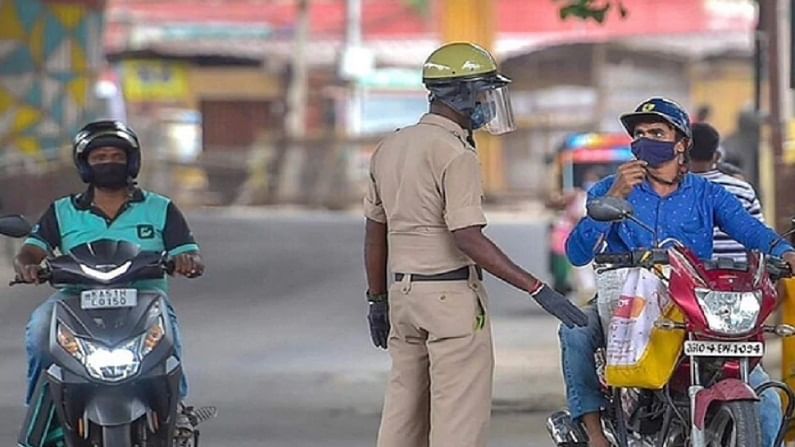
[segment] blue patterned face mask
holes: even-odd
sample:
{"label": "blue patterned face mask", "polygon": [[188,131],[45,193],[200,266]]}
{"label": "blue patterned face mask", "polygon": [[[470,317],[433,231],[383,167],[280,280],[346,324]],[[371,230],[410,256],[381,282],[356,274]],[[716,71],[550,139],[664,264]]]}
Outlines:
{"label": "blue patterned face mask", "polygon": [[657,168],[676,157],[676,153],[674,148],[677,142],[660,141],[642,137],[635,140],[631,143],[631,150],[633,154],[638,160],[642,160],[647,162],[649,167],[653,168]]}
{"label": "blue patterned face mask", "polygon": [[471,115],[470,116],[470,120],[473,130],[479,129],[483,127],[491,121],[495,116],[492,105],[491,103],[482,103],[478,102],[475,106]]}

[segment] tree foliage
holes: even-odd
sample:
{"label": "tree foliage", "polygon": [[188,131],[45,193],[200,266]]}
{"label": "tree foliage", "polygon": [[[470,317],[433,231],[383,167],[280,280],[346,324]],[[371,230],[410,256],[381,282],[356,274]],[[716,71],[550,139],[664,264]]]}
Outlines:
{"label": "tree foliage", "polygon": [[562,20],[572,18],[578,18],[586,21],[591,19],[599,23],[603,23],[610,9],[617,10],[621,18],[625,18],[628,14],[628,11],[624,5],[622,0],[554,0],[563,4],[560,9],[560,16]]}
{"label": "tree foliage", "polygon": [[[584,20],[593,20],[599,23],[603,23],[608,13],[612,10],[616,10],[622,19],[628,15],[628,10],[624,5],[622,0],[550,0],[552,1],[561,4],[559,12],[561,20],[572,18]],[[406,4],[422,15],[426,15],[429,13],[431,0],[404,0]]]}

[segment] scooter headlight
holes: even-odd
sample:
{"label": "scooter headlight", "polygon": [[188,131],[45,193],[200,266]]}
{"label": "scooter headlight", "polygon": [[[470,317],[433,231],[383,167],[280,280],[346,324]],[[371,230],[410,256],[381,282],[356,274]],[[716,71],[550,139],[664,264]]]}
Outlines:
{"label": "scooter headlight", "polygon": [[696,289],[696,296],[699,304],[706,318],[709,329],[718,333],[726,335],[739,335],[752,331],[756,325],[761,309],[762,295],[761,291],[743,292],[727,292],[704,289]]}
{"label": "scooter headlight", "polygon": [[109,382],[117,382],[128,378],[138,373],[140,366],[140,358],[138,354],[140,343],[140,336],[118,347],[110,349],[87,341],[83,341],[84,346],[88,347],[89,352],[85,358],[84,364],[90,376],[97,379]]}
{"label": "scooter headlight", "polygon": [[145,333],[130,340],[116,347],[112,348],[77,337],[69,328],[62,324],[57,326],[57,336],[58,344],[84,366],[92,378],[108,382],[118,382],[133,376],[139,372],[142,359],[156,348],[165,336],[165,328],[162,316]]}

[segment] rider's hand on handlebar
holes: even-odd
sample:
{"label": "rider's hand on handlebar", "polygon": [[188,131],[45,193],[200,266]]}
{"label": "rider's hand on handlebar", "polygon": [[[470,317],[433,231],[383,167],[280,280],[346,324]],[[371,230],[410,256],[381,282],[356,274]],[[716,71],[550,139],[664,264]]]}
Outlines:
{"label": "rider's hand on handlebar", "polygon": [[789,264],[791,272],[795,272],[795,251],[788,251],[782,255],[782,258]]}
{"label": "rider's hand on handlebar", "polygon": [[17,280],[25,283],[34,284],[38,284],[42,282],[39,274],[41,267],[36,264],[27,264],[21,265],[14,266],[17,274]]}
{"label": "rider's hand on handlebar", "polygon": [[640,160],[634,160],[620,165],[617,171],[614,182],[608,193],[608,195],[624,199],[626,199],[632,191],[634,187],[641,184],[645,180],[647,162]]}
{"label": "rider's hand on handlebar", "polygon": [[204,264],[199,254],[194,252],[195,253],[186,253],[175,256],[174,259],[175,267],[174,272],[183,276],[190,278],[194,278],[200,276],[204,273]]}

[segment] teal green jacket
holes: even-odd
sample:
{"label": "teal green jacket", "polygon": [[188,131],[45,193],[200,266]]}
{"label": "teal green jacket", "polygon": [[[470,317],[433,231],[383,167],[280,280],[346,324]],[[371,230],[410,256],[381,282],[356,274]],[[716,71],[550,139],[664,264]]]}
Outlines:
{"label": "teal green jacket", "polygon": [[[25,244],[36,246],[52,254],[65,254],[75,247],[86,243],[104,239],[127,241],[139,245],[143,251],[167,252],[170,257],[189,252],[198,252],[199,248],[183,215],[172,201],[164,196],[139,189],[132,190],[130,198],[115,218],[110,218],[93,204],[93,189],[86,192],[61,198],[52,203],[33,230]],[[164,280],[142,282],[139,287],[146,288],[153,286],[167,292],[167,284]]]}

